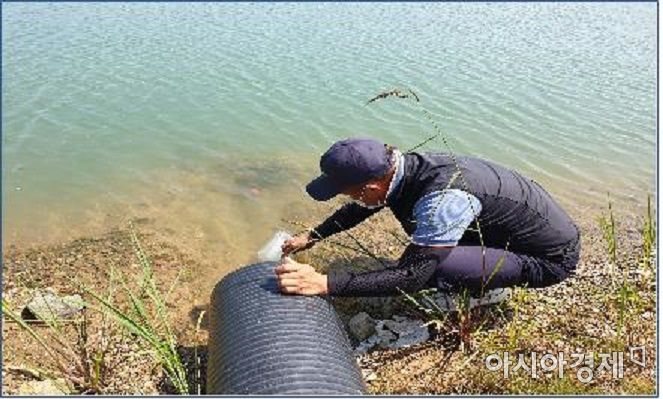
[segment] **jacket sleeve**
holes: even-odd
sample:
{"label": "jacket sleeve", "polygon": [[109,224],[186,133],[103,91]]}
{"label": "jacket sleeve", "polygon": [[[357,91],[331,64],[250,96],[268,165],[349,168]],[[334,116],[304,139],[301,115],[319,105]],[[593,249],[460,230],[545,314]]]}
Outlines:
{"label": "jacket sleeve", "polygon": [[333,296],[389,296],[402,294],[399,290],[410,293],[426,288],[428,281],[433,277],[438,263],[447,256],[453,248],[442,248],[426,247],[410,244],[405,250],[396,267],[374,271],[357,273],[343,270],[331,270],[328,274],[328,293]]}
{"label": "jacket sleeve", "polygon": [[366,208],[354,203],[350,203],[343,206],[334,213],[314,229],[311,234],[313,238],[320,240],[328,237],[342,231],[352,228],[374,214],[380,211],[383,207],[372,209]]}

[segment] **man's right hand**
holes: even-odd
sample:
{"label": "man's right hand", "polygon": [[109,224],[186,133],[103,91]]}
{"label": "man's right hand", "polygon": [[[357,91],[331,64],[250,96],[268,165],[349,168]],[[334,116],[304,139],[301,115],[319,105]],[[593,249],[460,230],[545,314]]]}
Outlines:
{"label": "man's right hand", "polygon": [[315,240],[312,239],[310,232],[303,232],[285,241],[282,247],[283,256],[287,256],[292,253],[307,249],[311,247],[315,244]]}

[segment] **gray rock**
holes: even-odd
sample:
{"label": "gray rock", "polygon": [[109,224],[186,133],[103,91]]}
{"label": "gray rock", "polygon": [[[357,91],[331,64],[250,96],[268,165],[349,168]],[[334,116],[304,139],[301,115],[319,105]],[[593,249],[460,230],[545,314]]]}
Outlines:
{"label": "gray rock", "polygon": [[392,320],[378,320],[374,326],[375,334],[361,341],[355,350],[355,354],[362,354],[376,347],[383,349],[395,349],[407,347],[427,341],[430,338],[427,326],[425,326],[423,321],[395,315]]}
{"label": "gray rock", "polygon": [[359,343],[357,347],[354,351],[355,355],[360,355],[366,353],[380,342],[380,337],[376,334],[373,335],[367,339]]}
{"label": "gray rock", "polygon": [[396,340],[397,338],[396,334],[395,334],[387,328],[384,320],[377,321],[376,328],[377,345],[381,348],[389,348],[392,342]]}
{"label": "gray rock", "polygon": [[429,334],[428,329],[421,320],[411,319],[400,316],[394,316],[393,320],[384,320],[384,326],[394,333],[398,334],[398,339],[387,344],[387,348],[394,349],[411,346],[416,344],[424,342],[429,339]]}
{"label": "gray rock", "polygon": [[375,320],[370,317],[366,312],[361,312],[351,318],[348,325],[350,332],[358,341],[362,341],[366,339],[375,333]]}
{"label": "gray rock", "polygon": [[385,327],[391,331],[399,335],[404,334],[408,332],[412,329],[411,321],[407,320],[385,320],[384,323]]}
{"label": "gray rock", "polygon": [[80,295],[75,295],[59,297],[53,289],[48,288],[44,290],[38,290],[30,301],[21,312],[21,317],[26,320],[39,320],[47,322],[56,320],[69,318],[84,309],[84,303]]}
{"label": "gray rock", "polygon": [[400,335],[397,341],[390,345],[390,348],[400,348],[407,347],[421,343],[425,342],[430,338],[429,333],[427,328],[423,326],[417,326],[411,330],[406,333]]}

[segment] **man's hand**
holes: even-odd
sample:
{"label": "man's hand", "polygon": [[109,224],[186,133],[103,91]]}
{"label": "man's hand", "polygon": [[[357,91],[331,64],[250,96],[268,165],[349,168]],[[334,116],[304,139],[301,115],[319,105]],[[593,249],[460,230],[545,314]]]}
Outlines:
{"label": "man's hand", "polygon": [[314,268],[307,264],[299,263],[285,256],[279,265],[275,269],[280,289],[282,293],[305,295],[324,295],[328,293],[327,282],[327,276],[323,274],[316,272]]}
{"label": "man's hand", "polygon": [[315,242],[311,237],[309,232],[304,232],[293,237],[284,242],[281,249],[282,249],[283,255],[285,257],[294,252],[297,252],[301,250],[307,249],[313,246]]}

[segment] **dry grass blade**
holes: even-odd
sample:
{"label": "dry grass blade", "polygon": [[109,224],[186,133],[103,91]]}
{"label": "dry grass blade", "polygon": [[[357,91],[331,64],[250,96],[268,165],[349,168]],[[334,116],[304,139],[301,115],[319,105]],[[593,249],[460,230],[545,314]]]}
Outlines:
{"label": "dry grass blade", "polygon": [[[155,354],[155,358],[161,365],[176,390],[181,394],[188,394],[188,383],[186,377],[186,371],[181,358],[177,350],[176,338],[169,323],[164,299],[157,286],[154,275],[151,261],[142,248],[132,225],[130,225],[130,232],[131,240],[142,270],[141,292],[138,296],[132,291],[122,276],[118,278],[127,297],[131,308],[132,315],[128,314],[112,303],[110,299],[105,298],[88,289],[84,290],[101,305],[100,311],[108,313],[126,329],[141,338]],[[151,303],[142,302],[145,294]],[[154,309],[155,317],[148,311],[148,304],[150,309]]]}
{"label": "dry grass blade", "polygon": [[655,253],[656,239],[655,222],[652,214],[651,195],[647,195],[647,211],[645,217],[645,225],[643,226],[642,239],[642,263],[646,268],[651,269],[652,265],[653,265],[652,258]]}
{"label": "dry grass blade", "polygon": [[503,253],[498,260],[493,270],[489,276],[485,283],[482,283],[481,292],[481,297],[483,297],[485,292],[485,288],[489,285],[493,278],[502,268],[504,264],[509,245],[509,242],[507,242]]}
{"label": "dry grass blade", "polygon": [[166,373],[175,387],[179,392],[184,394],[188,392],[184,368],[177,352],[172,350],[170,343],[162,340],[149,324],[145,325],[133,319],[124,312],[95,293],[89,290],[85,291],[102,305],[101,311],[109,311],[127,330],[143,339],[156,353],[160,362],[164,367]]}
{"label": "dry grass blade", "polygon": [[[362,252],[378,262],[384,267],[388,267],[388,265],[371,251],[367,248],[351,233],[347,230],[343,230],[343,232],[353,240],[355,244],[359,247]],[[342,229],[344,228],[339,224],[341,223],[336,222],[337,225]]]}
{"label": "dry grass blade", "polygon": [[395,89],[383,92],[382,92],[377,95],[366,102],[365,106],[376,101],[382,99],[389,97],[396,97],[402,99],[409,98],[413,98],[417,102],[419,102],[419,98],[411,89],[405,89],[409,92],[406,93],[399,89]]}
{"label": "dry grass blade", "polygon": [[[197,392],[198,395],[201,395],[201,363],[200,358],[198,352],[198,346],[197,343],[194,347],[195,369],[195,373]],[[203,310],[199,315],[197,319],[195,334],[196,338],[198,338],[203,318],[206,312]]]}

